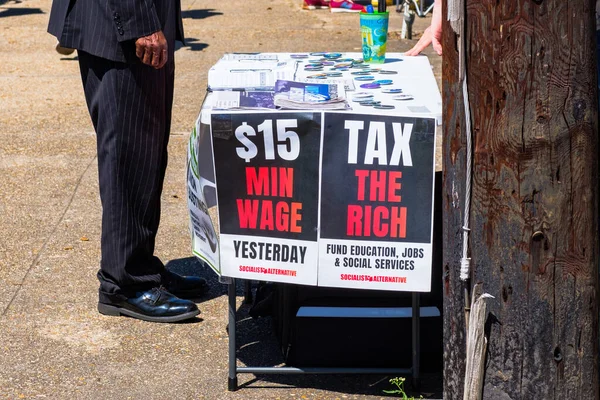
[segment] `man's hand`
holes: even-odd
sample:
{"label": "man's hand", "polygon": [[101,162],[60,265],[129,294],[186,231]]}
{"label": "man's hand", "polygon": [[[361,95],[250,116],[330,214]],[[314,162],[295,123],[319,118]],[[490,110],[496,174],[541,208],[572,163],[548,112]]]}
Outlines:
{"label": "man's hand", "polygon": [[168,59],[168,45],[165,37],[161,30],[148,36],[142,37],[136,40],[135,44],[136,46],[136,55],[143,63],[158,69],[162,68],[166,63]]}

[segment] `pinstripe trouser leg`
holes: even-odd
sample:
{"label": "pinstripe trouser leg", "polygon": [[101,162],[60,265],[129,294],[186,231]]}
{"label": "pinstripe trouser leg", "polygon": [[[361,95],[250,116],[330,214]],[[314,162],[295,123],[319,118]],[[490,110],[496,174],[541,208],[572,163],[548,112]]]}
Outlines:
{"label": "pinstripe trouser leg", "polygon": [[104,59],[79,51],[79,61],[86,100],[97,136],[97,146],[100,194],[102,206],[101,262],[98,277],[100,281],[100,301],[105,303],[131,296],[137,291],[146,290],[159,284],[164,267],[163,263],[153,255],[160,214],[160,200],[167,162],[167,153],[173,96],[174,65],[172,58],[160,71],[141,64],[125,64]]}

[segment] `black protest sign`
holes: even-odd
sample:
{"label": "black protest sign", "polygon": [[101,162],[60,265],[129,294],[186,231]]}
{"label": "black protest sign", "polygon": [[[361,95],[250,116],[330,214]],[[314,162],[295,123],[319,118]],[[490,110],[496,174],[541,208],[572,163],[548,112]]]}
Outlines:
{"label": "black protest sign", "polygon": [[430,243],[432,224],[432,200],[434,165],[435,120],[431,119],[340,113],[326,113],[324,123],[321,200],[321,238],[374,241],[390,241],[420,243]]}
{"label": "black protest sign", "polygon": [[220,233],[225,234],[317,241],[318,191],[318,173],[321,127],[321,113],[302,113],[229,113],[213,114],[211,118],[220,221]]}

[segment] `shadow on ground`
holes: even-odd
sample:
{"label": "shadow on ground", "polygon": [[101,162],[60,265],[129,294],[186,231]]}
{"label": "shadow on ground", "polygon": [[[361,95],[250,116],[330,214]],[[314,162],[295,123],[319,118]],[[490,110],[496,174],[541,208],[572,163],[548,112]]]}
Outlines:
{"label": "shadow on ground", "polygon": [[224,14],[220,12],[216,12],[212,9],[198,9],[196,10],[188,10],[182,11],[182,18],[199,19],[203,19],[208,18],[214,16],[222,15]]}
{"label": "shadow on ground", "polygon": [[175,45],[175,51],[176,51],[182,48],[188,48],[192,51],[201,51],[208,47],[207,43],[198,42],[200,41],[196,38],[185,37],[185,43],[186,41],[185,47],[181,42],[177,41]]}
{"label": "shadow on ground", "polygon": [[[15,7],[13,8],[0,8],[0,18],[10,17],[21,16],[36,14],[45,14],[40,8],[29,8]],[[0,5],[5,4],[0,1]]]}
{"label": "shadow on ground", "polygon": [[[238,391],[253,390],[267,388],[312,388],[320,390],[336,392],[344,394],[398,397],[397,395],[384,393],[384,390],[392,390],[396,388],[388,381],[397,376],[389,375],[371,375],[367,374],[349,375],[326,374],[322,375],[278,375],[268,374],[254,376],[248,380],[248,375],[240,374],[237,381],[241,382]],[[273,367],[285,365],[280,343],[274,332],[273,321],[270,316],[253,318],[249,315],[253,305],[244,303],[237,309],[236,320],[237,358],[243,365],[257,367]],[[194,257],[171,260],[166,266],[168,269],[181,275],[199,276],[206,279],[211,289],[207,295],[195,301],[202,302],[222,296],[227,296],[227,285],[219,283],[217,275],[206,265]],[[406,377],[406,394],[418,397],[420,394],[429,399],[442,397],[442,372],[422,374],[420,391],[414,390],[411,386],[411,377]],[[246,296],[244,285],[237,283],[236,288],[236,295],[239,299]],[[256,287],[252,288],[251,299],[256,299]],[[199,320],[189,321],[193,324]]]}
{"label": "shadow on ground", "polygon": [[208,293],[199,299],[192,299],[197,303],[202,303],[221,296],[227,292],[226,286],[218,282],[218,277],[209,266],[201,262],[195,257],[188,257],[186,258],[178,259],[169,261],[166,265],[167,269],[180,275],[187,276],[197,276],[206,279],[210,289]]}

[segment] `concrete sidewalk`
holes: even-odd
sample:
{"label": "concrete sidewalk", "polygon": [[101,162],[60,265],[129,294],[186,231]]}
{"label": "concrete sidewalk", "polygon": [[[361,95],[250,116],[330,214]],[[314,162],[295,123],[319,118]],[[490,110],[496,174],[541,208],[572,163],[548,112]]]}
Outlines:
{"label": "concrete sidewalk", "polygon": [[[96,312],[101,207],[98,195],[94,132],[85,106],[76,57],[62,57],[54,51],[55,40],[45,32],[51,0],[0,1],[0,237],[0,399],[289,399],[382,398],[382,389],[392,389],[384,376],[263,377],[259,382],[252,376],[240,375],[240,383],[247,386],[236,393],[227,393],[227,301],[224,288],[210,271],[202,269],[190,255],[185,188],[185,165],[186,143],[204,96],[208,68],[227,51],[359,51],[358,15],[300,10],[300,0],[226,1],[182,0],[184,23],[189,46],[176,51],[176,87],[169,164],[163,196],[162,221],[157,243],[157,254],[176,271],[204,276],[213,284],[210,294],[199,306],[203,313],[195,322],[182,324],[153,324],[125,318],[103,317]],[[277,345],[266,320],[245,320],[247,308],[240,308],[240,359],[257,364],[277,360]],[[405,51],[417,41],[391,40],[388,51]],[[439,396],[439,376],[424,386],[424,396]],[[392,37],[398,37],[403,15],[392,13]],[[438,81],[441,74],[441,57],[430,56]],[[430,18],[415,21],[414,33],[422,32]]]}

